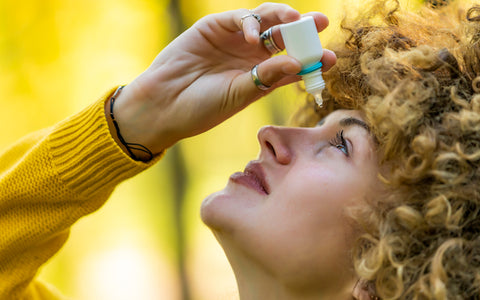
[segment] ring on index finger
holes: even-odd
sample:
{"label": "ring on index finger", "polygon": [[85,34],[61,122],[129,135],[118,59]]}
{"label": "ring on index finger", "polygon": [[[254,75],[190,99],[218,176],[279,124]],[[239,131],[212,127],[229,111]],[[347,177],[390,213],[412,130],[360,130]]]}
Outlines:
{"label": "ring on index finger", "polygon": [[273,38],[272,29],[272,27],[270,27],[260,35],[261,40],[262,40],[265,47],[270,53],[275,54],[281,52],[282,50],[275,42]]}
{"label": "ring on index finger", "polygon": [[253,12],[253,10],[249,10],[249,13],[241,17],[240,20],[241,27],[243,27],[244,18],[245,19],[249,17],[253,17],[257,20],[259,24],[262,22],[261,17],[260,15]]}

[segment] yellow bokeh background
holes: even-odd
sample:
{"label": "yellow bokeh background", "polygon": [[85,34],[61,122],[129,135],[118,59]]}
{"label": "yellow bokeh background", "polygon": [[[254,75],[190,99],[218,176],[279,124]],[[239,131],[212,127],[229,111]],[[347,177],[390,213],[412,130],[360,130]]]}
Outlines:
{"label": "yellow bokeh background", "polygon": [[[170,299],[238,299],[234,277],[222,250],[206,227],[202,224],[198,213],[201,201],[208,194],[224,187],[230,174],[243,169],[247,161],[255,158],[259,149],[256,140],[256,133],[261,126],[268,124],[283,124],[297,107],[303,103],[304,95],[298,95],[296,87],[285,87],[277,90],[218,127],[202,135],[182,141],[156,166],[118,186],[108,202],[97,212],[80,220],[73,228],[68,243],[39,272],[39,277],[55,286],[65,295],[77,300]],[[116,85],[126,84],[146,69],[156,55],[179,32],[174,23],[189,26],[204,15],[239,8],[253,8],[262,2],[251,0],[226,1],[216,0],[187,0],[179,2],[160,0],[27,0],[22,1],[0,0],[0,151],[27,133],[53,124],[80,110]],[[284,1],[303,13],[312,10],[322,11],[329,16],[331,27],[319,35],[324,43],[339,24],[344,9],[337,1],[310,0]]]}

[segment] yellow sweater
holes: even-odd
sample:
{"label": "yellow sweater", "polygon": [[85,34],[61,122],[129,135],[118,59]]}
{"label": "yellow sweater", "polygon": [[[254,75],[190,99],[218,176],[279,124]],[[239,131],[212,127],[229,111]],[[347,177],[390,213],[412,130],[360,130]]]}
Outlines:
{"label": "yellow sweater", "polygon": [[35,276],[40,266],[55,254],[67,240],[70,226],[81,217],[93,212],[103,205],[117,184],[128,178],[134,176],[156,162],[158,158],[149,163],[136,162],[126,155],[111,137],[104,111],[104,103],[115,90],[111,90],[107,95],[79,113],[49,128],[36,132],[25,137],[0,154],[0,299],[14,300],[19,299],[62,299],[62,297],[46,285],[35,280]]}

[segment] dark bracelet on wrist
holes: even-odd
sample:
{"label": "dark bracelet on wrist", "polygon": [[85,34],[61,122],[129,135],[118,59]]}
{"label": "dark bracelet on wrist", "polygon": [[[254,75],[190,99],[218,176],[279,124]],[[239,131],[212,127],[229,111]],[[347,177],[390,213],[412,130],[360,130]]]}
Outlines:
{"label": "dark bracelet on wrist", "polygon": [[[134,160],[138,161],[142,161],[146,162],[151,160],[154,156],[152,152],[146,147],[140,144],[136,143],[130,143],[126,142],[120,132],[119,126],[115,118],[114,113],[114,104],[115,100],[120,93],[124,86],[120,86],[113,95],[110,99],[110,116],[116,130],[117,136],[120,141],[125,147],[129,154]],[[149,155],[149,158],[146,160],[141,159],[134,154],[132,150],[141,151]]]}

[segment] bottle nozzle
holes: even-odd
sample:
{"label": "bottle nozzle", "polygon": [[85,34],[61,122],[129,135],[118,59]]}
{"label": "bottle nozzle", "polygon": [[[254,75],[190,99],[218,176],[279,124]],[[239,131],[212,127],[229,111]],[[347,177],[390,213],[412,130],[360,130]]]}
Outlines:
{"label": "bottle nozzle", "polygon": [[321,93],[320,91],[320,93],[316,93],[313,95],[315,100],[315,101],[320,108],[324,107],[323,106],[323,99]]}
{"label": "bottle nozzle", "polygon": [[320,108],[321,107],[323,106],[322,90],[323,91],[325,87],[325,83],[322,76],[322,72],[320,68],[316,70],[306,74],[302,75],[303,81],[304,79],[306,91],[314,97],[316,102]]}

